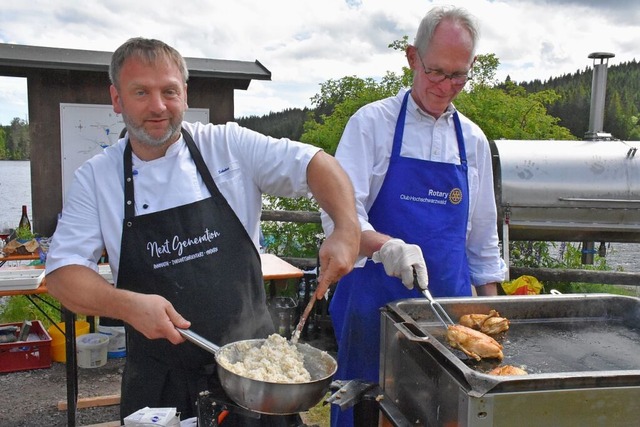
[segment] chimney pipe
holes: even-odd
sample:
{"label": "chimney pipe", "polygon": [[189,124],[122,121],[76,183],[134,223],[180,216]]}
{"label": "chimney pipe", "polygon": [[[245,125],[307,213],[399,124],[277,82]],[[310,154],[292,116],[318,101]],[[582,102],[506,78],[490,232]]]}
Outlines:
{"label": "chimney pipe", "polygon": [[[602,52],[595,52],[588,55],[589,58],[594,60],[590,111],[589,128],[585,135],[585,140],[594,140],[611,138],[611,135],[603,132],[603,128],[607,72],[608,59],[616,56],[612,53]],[[595,63],[598,59],[601,63]]]}
{"label": "chimney pipe", "polygon": [[[594,59],[590,111],[589,127],[584,139],[593,141],[600,140],[610,140],[612,135],[603,132],[604,111],[607,77],[607,71],[608,59],[616,56],[612,53],[602,52],[595,52],[588,55],[589,59]],[[582,251],[582,264],[589,265],[593,265],[594,260],[595,248],[594,242],[584,241]],[[595,62],[599,60],[599,65]]]}

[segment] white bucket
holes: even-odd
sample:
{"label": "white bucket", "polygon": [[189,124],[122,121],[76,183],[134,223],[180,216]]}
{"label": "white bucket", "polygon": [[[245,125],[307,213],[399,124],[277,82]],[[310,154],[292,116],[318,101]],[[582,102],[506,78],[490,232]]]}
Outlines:
{"label": "white bucket", "polygon": [[109,336],[108,354],[108,358],[121,358],[126,356],[126,339],[125,330],[124,326],[114,327],[116,326],[106,326],[98,325],[98,332],[105,335]]}
{"label": "white bucket", "polygon": [[97,333],[90,333],[76,337],[77,359],[78,366],[82,368],[94,368],[104,366],[107,362],[107,354],[109,339],[109,337],[103,334]]}

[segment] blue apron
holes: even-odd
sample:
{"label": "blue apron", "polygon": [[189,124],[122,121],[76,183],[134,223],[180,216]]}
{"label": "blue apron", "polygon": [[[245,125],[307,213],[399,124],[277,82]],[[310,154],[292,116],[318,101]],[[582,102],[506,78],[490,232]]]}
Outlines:
{"label": "blue apron", "polygon": [[[369,212],[369,221],[376,231],[420,246],[427,265],[430,291],[434,297],[471,295],[470,276],[465,247],[469,204],[466,155],[461,127],[457,111],[453,114],[461,165],[400,157],[409,91],[405,94],[397,120],[389,166],[381,189]],[[425,297],[417,287],[412,290],[406,289],[400,279],[386,275],[382,264],[375,264],[369,259],[364,267],[355,269],[340,280],[330,304],[330,312],[338,345],[338,369],[335,379],[357,379],[377,383],[379,379],[380,333],[380,309],[389,302],[401,299]],[[353,409],[342,411],[337,405],[332,405],[331,426],[353,426]]]}

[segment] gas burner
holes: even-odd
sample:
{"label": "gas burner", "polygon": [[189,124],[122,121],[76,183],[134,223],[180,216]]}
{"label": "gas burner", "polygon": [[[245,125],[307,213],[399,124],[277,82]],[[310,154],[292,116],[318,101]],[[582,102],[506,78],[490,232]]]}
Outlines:
{"label": "gas burner", "polygon": [[[225,427],[224,421],[227,416],[232,413],[238,414],[248,418],[259,420],[262,414],[239,406],[226,396],[213,395],[208,391],[203,391],[199,393],[197,404],[197,414],[198,427]],[[291,420],[285,427],[315,427],[313,426],[308,426],[302,422],[299,416],[295,415],[291,415]]]}

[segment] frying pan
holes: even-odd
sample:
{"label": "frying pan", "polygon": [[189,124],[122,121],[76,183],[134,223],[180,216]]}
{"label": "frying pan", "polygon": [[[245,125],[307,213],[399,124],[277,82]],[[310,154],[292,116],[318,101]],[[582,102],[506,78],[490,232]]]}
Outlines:
{"label": "frying pan", "polygon": [[[309,372],[311,376],[311,381],[302,383],[278,383],[257,380],[236,374],[217,363],[217,371],[223,389],[232,400],[241,407],[260,413],[274,415],[280,415],[293,414],[306,411],[316,405],[327,393],[333,377],[337,369],[337,363],[332,356],[307,344],[296,343],[296,348],[304,357],[304,366]],[[188,340],[216,356],[216,362],[221,354],[234,364],[249,348],[261,346],[266,339],[244,340],[230,343],[222,347],[217,346],[198,334],[188,329],[176,329]]]}

